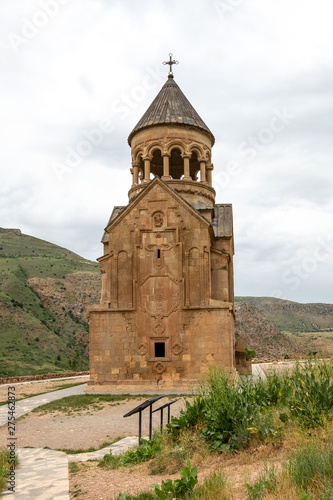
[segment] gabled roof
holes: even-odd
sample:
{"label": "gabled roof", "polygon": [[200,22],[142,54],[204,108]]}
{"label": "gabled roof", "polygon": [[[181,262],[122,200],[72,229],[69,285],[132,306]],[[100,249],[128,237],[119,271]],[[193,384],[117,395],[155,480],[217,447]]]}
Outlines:
{"label": "gabled roof", "polygon": [[[108,224],[105,229],[105,233],[112,226],[118,224],[136,205],[156,184],[162,185],[167,192],[182,205],[189,211],[198,219],[203,223],[212,229],[211,225],[203,215],[202,215],[195,209],[188,202],[172,189],[161,179],[157,176],[152,180],[151,180],[139,194],[134,198],[131,201],[124,209],[118,212],[113,218],[114,212],[112,213]],[[123,208],[122,206],[117,208]]]}
{"label": "gabled roof", "polygon": [[[106,227],[108,227],[111,223],[126,207],[127,206],[115,206],[112,212]],[[109,237],[105,229],[101,242],[104,243],[106,243],[107,242]]]}
{"label": "gabled roof", "polygon": [[163,124],[178,125],[185,125],[195,127],[203,131],[209,135],[214,145],[215,140],[214,136],[183,93],[173,78],[173,75],[169,75],[168,79],[152,103],[129,135],[128,140],[129,146],[133,137],[138,131],[151,126]]}

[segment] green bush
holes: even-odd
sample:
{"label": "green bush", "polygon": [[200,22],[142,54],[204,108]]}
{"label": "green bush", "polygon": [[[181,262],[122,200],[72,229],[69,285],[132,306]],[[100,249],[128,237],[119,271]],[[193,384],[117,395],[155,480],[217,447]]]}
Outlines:
{"label": "green bush", "polygon": [[133,497],[133,496],[128,495],[125,493],[120,493],[117,500],[151,500],[156,499],[156,496],[154,495],[150,492],[143,492]]}
{"label": "green bush", "polygon": [[[167,428],[170,433],[175,436],[183,429],[198,427],[202,435],[210,444],[211,448],[221,451],[230,451],[244,447],[248,444],[249,440],[255,436],[263,441],[267,439],[274,441],[281,435],[283,424],[292,419],[302,426],[309,427],[321,425],[325,419],[333,416],[333,364],[319,361],[310,360],[303,364],[297,364],[292,372],[279,375],[274,372],[268,375],[266,380],[260,379],[256,381],[249,377],[244,377],[239,379],[217,369],[213,369],[195,394],[191,403],[187,401],[186,406],[178,418],[173,418]],[[278,415],[280,420],[278,424]]]}
{"label": "green bush", "polygon": [[291,417],[297,420],[303,425],[307,427],[311,427],[322,424],[326,417],[332,416],[333,412],[333,385],[332,380],[333,376],[332,363],[309,361],[303,365],[297,364],[293,374],[292,381],[294,388],[294,392],[292,397],[292,401],[289,406]]}
{"label": "green bush", "polygon": [[253,349],[251,349],[245,346],[245,356],[248,357],[255,358],[256,356],[256,351]]}
{"label": "green bush", "polygon": [[127,452],[122,455],[113,456],[111,451],[106,455],[103,458],[99,463],[98,466],[113,469],[115,469],[121,466],[130,466],[142,462],[149,460],[155,456],[161,449],[161,436],[155,433],[152,440],[150,441],[143,439],[140,440],[140,446],[132,450],[128,450]]}
{"label": "green bush", "polygon": [[168,479],[166,481],[162,481],[161,487],[155,484],[151,486],[154,490],[157,497],[163,500],[167,499],[182,498],[189,495],[192,491],[194,487],[198,482],[197,475],[197,468],[195,467],[191,468],[191,463],[188,459],[186,467],[181,470],[181,479],[174,480]]}
{"label": "green bush", "polygon": [[264,469],[259,475],[258,480],[252,485],[247,484],[245,485],[247,489],[248,495],[249,500],[261,500],[266,492],[273,493],[277,486],[277,478],[275,469],[273,464],[269,469],[266,463]]}

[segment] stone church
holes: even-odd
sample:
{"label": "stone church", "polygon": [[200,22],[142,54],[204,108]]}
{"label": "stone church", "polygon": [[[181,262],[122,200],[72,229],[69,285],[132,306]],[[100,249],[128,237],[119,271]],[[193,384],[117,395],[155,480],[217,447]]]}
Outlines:
{"label": "stone church", "polygon": [[167,81],[130,134],[128,140],[132,158],[132,183],[128,193],[129,199],[128,205],[114,207],[102,239],[104,254],[98,259],[102,275],[101,302],[90,309],[90,367],[91,377],[87,391],[92,392],[115,391],[170,390],[185,389],[194,384],[212,367],[217,365],[233,369],[235,365],[233,263],[234,250],[232,208],[231,204],[216,204],[211,153],[215,140],[213,134],[190,103],[174,80],[171,63]]}

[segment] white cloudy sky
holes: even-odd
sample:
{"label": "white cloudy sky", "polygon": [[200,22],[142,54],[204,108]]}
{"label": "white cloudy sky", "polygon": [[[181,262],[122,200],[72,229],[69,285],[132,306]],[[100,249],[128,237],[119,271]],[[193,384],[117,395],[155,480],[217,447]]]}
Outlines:
{"label": "white cloudy sky", "polygon": [[[332,198],[333,122],[333,59],[332,0],[131,0],[2,0],[0,6],[1,25],[0,46],[1,59],[0,102],[1,149],[0,227],[18,227],[25,233],[56,243],[92,260],[102,254],[100,240],[113,206],[127,204],[127,193],[131,183],[128,135],[166,80],[168,67],[161,65],[171,51],[180,63],[175,69],[175,80],[215,135],[216,143],[213,149],[214,177],[218,203],[232,203],[234,212],[235,250],[235,286],[237,295],[275,296],[302,302],[333,302],[332,286],[333,264]],[[110,128],[96,135],[96,129],[106,122]]]}

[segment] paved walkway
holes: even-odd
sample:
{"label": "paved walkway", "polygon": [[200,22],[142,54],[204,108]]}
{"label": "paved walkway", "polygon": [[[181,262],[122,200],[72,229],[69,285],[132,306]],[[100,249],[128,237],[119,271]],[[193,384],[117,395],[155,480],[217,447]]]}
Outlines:
{"label": "paved walkway", "polygon": [[7,490],[2,494],[2,498],[20,500],[69,500],[68,458],[66,454],[58,451],[42,449],[18,449],[19,466],[15,469],[15,493]]}
{"label": "paved walkway", "polygon": [[[86,384],[81,385],[65,389],[58,390],[37,396],[30,397],[16,402],[15,407],[15,417],[16,419],[27,413],[31,411],[35,408],[47,403],[69,396],[83,394]],[[0,426],[7,424],[8,410],[7,405],[2,405],[0,408]]]}
{"label": "paved walkway", "polygon": [[1,497],[10,500],[69,500],[69,489],[68,466],[69,462],[75,462],[93,460],[100,460],[111,451],[114,456],[125,452],[130,448],[137,446],[138,442],[138,437],[127,437],[103,449],[94,452],[69,455],[59,451],[35,448],[31,449],[17,449],[19,464],[15,472],[15,493],[8,490],[3,493]]}
{"label": "paved walkway", "polygon": [[[68,455],[63,452],[52,450],[33,448],[25,448],[16,450],[20,462],[15,471],[15,493],[7,489],[2,493],[2,497],[11,500],[69,500],[69,490],[68,463],[92,460],[100,460],[111,451],[114,456],[123,453],[129,449],[138,445],[138,437],[132,436],[123,439],[103,449],[93,452]],[[83,394],[86,384],[52,392],[18,401],[15,406],[15,417],[18,418],[23,415],[42,405],[61,398],[73,395]],[[0,426],[7,424],[7,405],[2,405],[0,409]]]}

